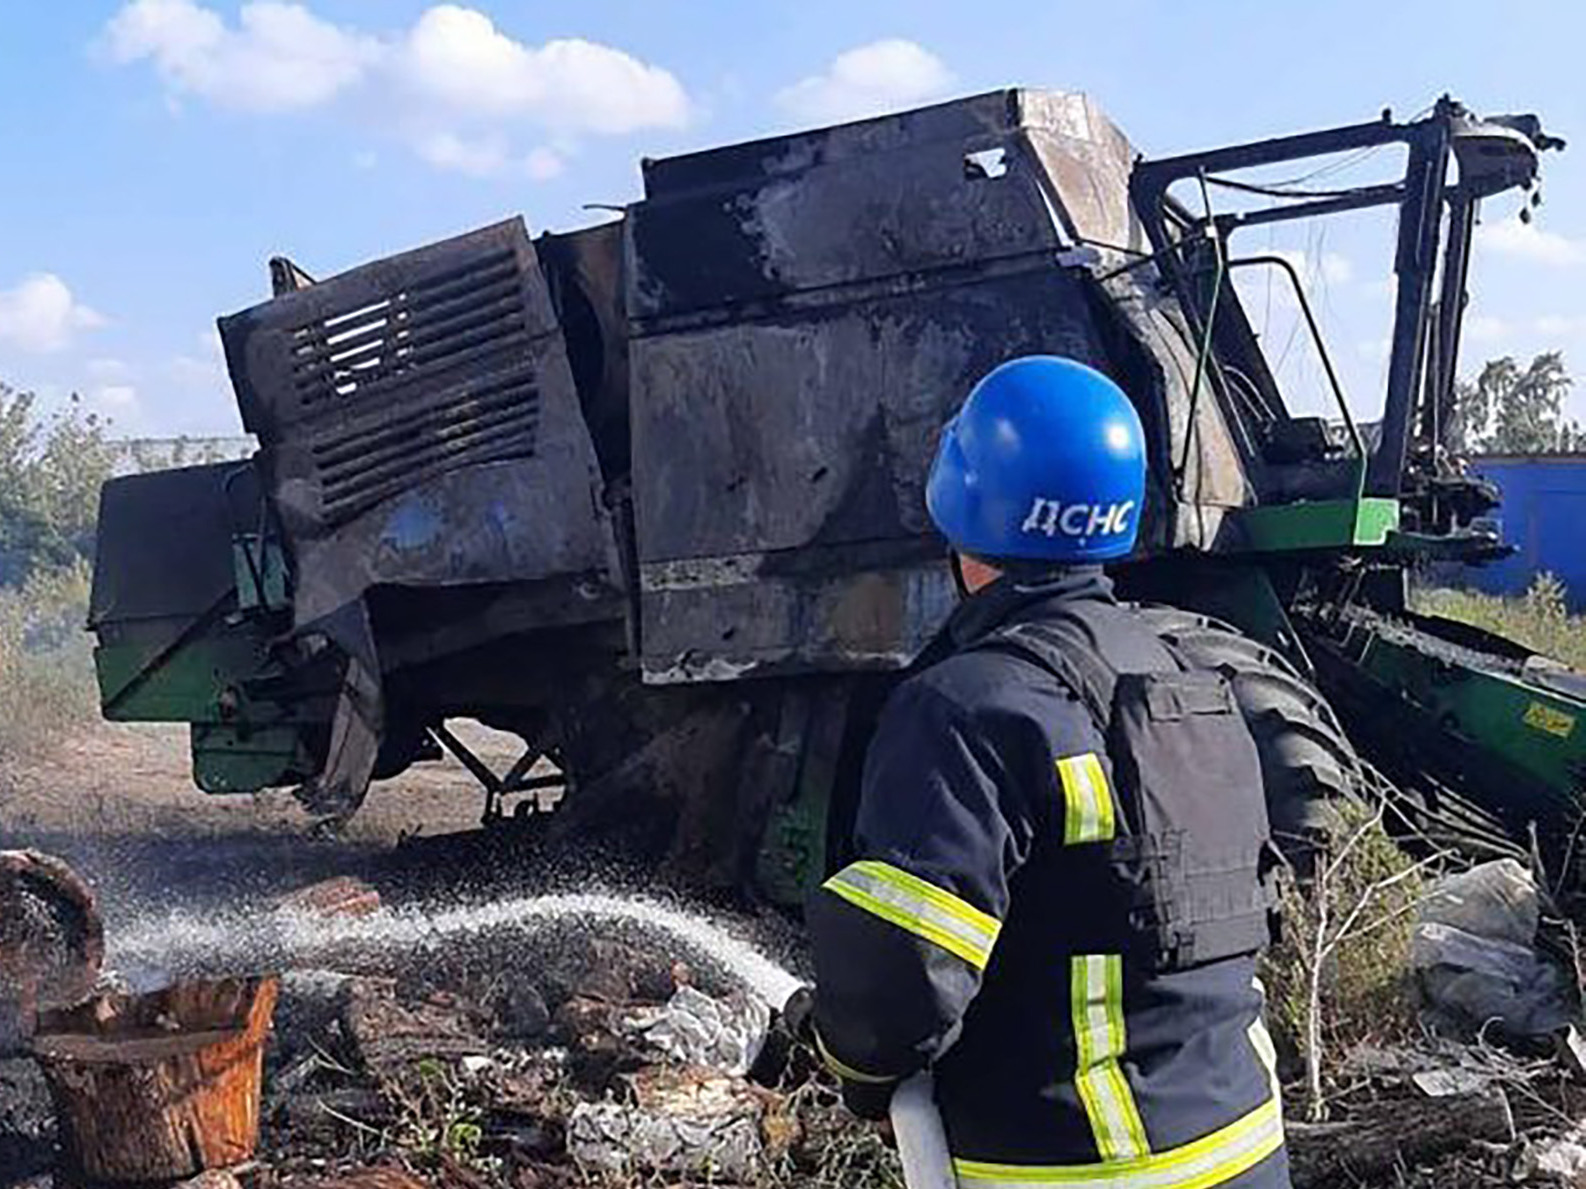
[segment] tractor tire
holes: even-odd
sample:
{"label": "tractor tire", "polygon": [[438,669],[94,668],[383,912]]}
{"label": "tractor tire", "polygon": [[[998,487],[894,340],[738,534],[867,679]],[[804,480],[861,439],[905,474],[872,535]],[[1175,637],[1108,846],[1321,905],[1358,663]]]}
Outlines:
{"label": "tractor tire", "polygon": [[1500,857],[1528,861],[1526,848],[1516,843],[1495,815],[1419,772],[1388,777],[1369,757],[1359,755],[1327,698],[1280,654],[1218,620],[1172,607],[1147,606],[1140,609],[1156,631],[1191,662],[1222,673],[1228,680],[1257,744],[1274,839],[1287,860],[1304,875],[1318,851],[1325,850],[1339,826],[1334,808],[1342,798],[1385,810],[1384,826],[1400,846],[1420,856],[1438,855],[1443,863],[1470,864]]}
{"label": "tractor tire", "polygon": [[1325,844],[1336,821],[1329,807],[1341,798],[1364,800],[1381,794],[1380,778],[1361,761],[1330,704],[1282,655],[1216,619],[1170,607],[1150,606],[1140,609],[1155,631],[1193,664],[1218,672],[1228,679],[1258,748],[1273,838],[1287,859],[1299,869],[1308,868],[1317,848]]}

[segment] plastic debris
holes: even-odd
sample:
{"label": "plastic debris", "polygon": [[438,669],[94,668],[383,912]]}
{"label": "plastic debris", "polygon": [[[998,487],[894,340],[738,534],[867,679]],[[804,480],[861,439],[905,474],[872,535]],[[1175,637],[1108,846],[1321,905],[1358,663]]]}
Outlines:
{"label": "plastic debris", "polygon": [[749,1180],[758,1170],[764,1149],[759,1120],[764,1109],[757,1094],[740,1080],[699,1070],[649,1070],[633,1078],[636,1104],[582,1103],[574,1109],[567,1123],[567,1151],[583,1167],[615,1172],[645,1169],[657,1172],[704,1174],[727,1181]]}
{"label": "plastic debris", "polygon": [[1530,1142],[1521,1153],[1510,1180],[1520,1183],[1546,1182],[1571,1186],[1586,1186],[1586,1134],[1578,1130],[1563,1135]]}
{"label": "plastic debris", "polygon": [[1424,1070],[1414,1073],[1409,1080],[1428,1097],[1446,1097],[1463,1094],[1481,1093],[1491,1082],[1491,1077],[1476,1071],[1457,1068]]}
{"label": "plastic debris", "polygon": [[1507,1040],[1548,1038],[1570,1023],[1572,1014],[1566,976],[1534,948],[1540,909],[1538,893],[1530,873],[1517,862],[1506,859],[1484,864],[1442,881],[1424,905],[1413,933],[1411,961],[1427,1004],[1427,1021],[1440,1031],[1469,1037],[1485,1031]]}
{"label": "plastic debris", "polygon": [[689,985],[682,985],[673,994],[658,1019],[643,1029],[646,1040],[664,1053],[682,1062],[740,1076],[747,1073],[760,1053],[772,1020],[770,1010],[762,1000],[743,993],[724,999],[716,999]]}

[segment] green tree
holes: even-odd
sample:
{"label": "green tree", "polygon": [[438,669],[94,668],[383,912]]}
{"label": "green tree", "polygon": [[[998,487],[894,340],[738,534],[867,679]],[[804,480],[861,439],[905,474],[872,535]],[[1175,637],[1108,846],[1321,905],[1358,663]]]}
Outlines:
{"label": "green tree", "polygon": [[0,383],[0,587],[21,585],[32,573],[71,565],[91,556],[100,486],[113,471],[117,448],[106,438],[104,420],[84,409],[75,396],[65,410],[48,418],[39,411],[35,396]]}
{"label": "green tree", "polygon": [[1459,452],[1552,453],[1582,448],[1586,443],[1586,431],[1564,416],[1564,400],[1573,384],[1560,350],[1539,354],[1524,368],[1510,355],[1488,361],[1473,381],[1461,381],[1457,387],[1455,419],[1451,428],[1450,445]]}

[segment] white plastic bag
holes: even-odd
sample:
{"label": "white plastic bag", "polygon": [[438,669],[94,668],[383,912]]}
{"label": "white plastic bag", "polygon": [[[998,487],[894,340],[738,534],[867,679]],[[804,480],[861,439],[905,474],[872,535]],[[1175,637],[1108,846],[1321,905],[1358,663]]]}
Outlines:
{"label": "white plastic bag", "polygon": [[1486,863],[1441,881],[1423,905],[1412,935],[1411,962],[1433,1026],[1468,1037],[1490,1026],[1509,1039],[1548,1037],[1571,1022],[1572,1012],[1568,983],[1563,973],[1536,950],[1535,941],[1540,912],[1539,896],[1531,873],[1512,859]]}

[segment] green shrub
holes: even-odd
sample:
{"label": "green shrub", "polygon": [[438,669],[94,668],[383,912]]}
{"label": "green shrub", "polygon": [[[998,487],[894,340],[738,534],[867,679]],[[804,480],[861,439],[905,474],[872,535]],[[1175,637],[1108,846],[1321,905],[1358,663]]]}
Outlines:
{"label": "green shrub", "polygon": [[1390,1047],[1415,1035],[1416,999],[1410,968],[1410,947],[1415,911],[1427,891],[1424,868],[1397,846],[1382,825],[1381,812],[1364,802],[1337,802],[1331,856],[1319,862],[1308,888],[1301,890],[1290,880],[1284,895],[1282,937],[1265,958],[1261,974],[1267,990],[1268,1024],[1280,1055],[1285,1081],[1300,1080],[1305,1112],[1315,1119],[1324,1116],[1327,1097],[1339,1086],[1341,1058],[1363,1045]]}
{"label": "green shrub", "polygon": [[104,422],[73,398],[64,411],[48,417],[39,413],[33,394],[19,392],[0,382],[0,588],[21,586],[33,573],[70,567],[91,556],[100,486],[114,468],[118,448],[106,439]]}

